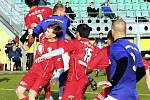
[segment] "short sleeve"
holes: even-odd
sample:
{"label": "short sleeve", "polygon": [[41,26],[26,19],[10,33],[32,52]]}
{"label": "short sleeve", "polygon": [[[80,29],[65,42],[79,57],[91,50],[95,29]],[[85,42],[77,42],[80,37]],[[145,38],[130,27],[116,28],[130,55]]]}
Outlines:
{"label": "short sleeve", "polygon": [[40,35],[43,31],[43,29],[42,25],[44,21],[42,21],[33,29],[35,30],[33,30],[36,35]]}

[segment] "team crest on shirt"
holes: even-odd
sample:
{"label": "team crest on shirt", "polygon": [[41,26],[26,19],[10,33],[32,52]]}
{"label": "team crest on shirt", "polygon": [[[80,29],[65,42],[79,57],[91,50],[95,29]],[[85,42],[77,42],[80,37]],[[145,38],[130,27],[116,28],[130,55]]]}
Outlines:
{"label": "team crest on shirt", "polygon": [[48,52],[51,52],[52,50],[51,46],[50,48],[49,46],[47,49]]}

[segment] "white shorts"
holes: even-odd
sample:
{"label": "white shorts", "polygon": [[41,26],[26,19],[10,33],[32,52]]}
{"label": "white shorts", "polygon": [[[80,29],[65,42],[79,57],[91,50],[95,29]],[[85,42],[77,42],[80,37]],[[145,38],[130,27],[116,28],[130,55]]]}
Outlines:
{"label": "white shorts", "polygon": [[117,100],[117,99],[109,95],[108,94],[107,98],[103,99],[106,100]]}

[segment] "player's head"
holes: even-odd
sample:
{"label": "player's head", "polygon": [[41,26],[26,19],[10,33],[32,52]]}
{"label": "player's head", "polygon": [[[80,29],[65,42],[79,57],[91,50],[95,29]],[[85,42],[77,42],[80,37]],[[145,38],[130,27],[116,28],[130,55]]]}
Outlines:
{"label": "player's head", "polygon": [[65,6],[63,4],[59,3],[58,3],[54,6],[53,10],[53,14],[56,15],[61,16],[65,16],[66,15],[65,10]]}
{"label": "player's head", "polygon": [[25,0],[26,5],[28,5],[30,7],[34,6],[38,6],[39,2],[39,0]]}
{"label": "player's head", "polygon": [[117,19],[119,20],[115,20],[112,24],[112,34],[115,40],[118,38],[125,37],[126,35],[126,22],[122,19]]}
{"label": "player's head", "polygon": [[90,34],[91,28],[86,24],[80,24],[77,26],[76,33],[77,38],[80,37],[84,38],[88,38]]}
{"label": "player's head", "polygon": [[107,41],[108,45],[111,45],[114,40],[113,36],[112,35],[112,30],[110,30],[107,35]]}
{"label": "player's head", "polygon": [[58,38],[62,35],[63,31],[62,27],[58,24],[57,23],[55,24],[49,25],[46,32],[45,33],[47,39]]}
{"label": "player's head", "polygon": [[101,38],[102,40],[103,36],[103,33],[101,33],[103,32],[99,33],[99,38]]}

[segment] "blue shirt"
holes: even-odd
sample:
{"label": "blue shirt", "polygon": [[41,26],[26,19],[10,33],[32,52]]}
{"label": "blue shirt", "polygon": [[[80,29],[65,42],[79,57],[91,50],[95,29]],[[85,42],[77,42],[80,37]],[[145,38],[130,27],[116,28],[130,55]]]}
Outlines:
{"label": "blue shirt", "polygon": [[112,13],[112,11],[110,7],[109,6],[105,6],[105,4],[101,4],[101,8],[104,13],[104,14],[111,13]]}
{"label": "blue shirt", "polygon": [[128,63],[127,68],[122,77],[117,84],[112,89],[109,95],[119,100],[138,100],[138,98],[136,90],[136,68],[139,67],[143,67],[144,65],[142,60],[141,53],[140,54],[139,50],[136,45],[130,42],[127,39],[123,38],[119,38],[121,39],[117,39],[110,47],[110,58],[111,62],[110,73],[110,80],[111,80],[115,72],[117,65],[117,63],[121,58],[126,57],[128,58]]}
{"label": "blue shirt", "polygon": [[66,32],[68,28],[70,25],[70,21],[67,17],[59,16],[53,16],[40,22],[34,29],[34,33],[38,35],[42,33],[42,32],[46,32],[47,29],[49,25],[57,23],[63,28],[63,33],[61,37],[60,38],[60,39],[64,39],[65,37]]}

